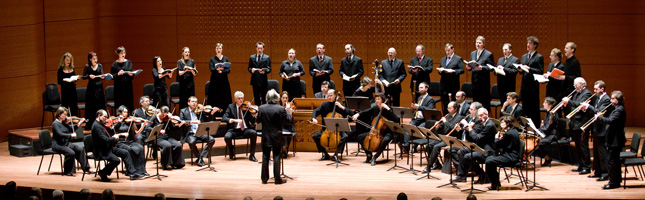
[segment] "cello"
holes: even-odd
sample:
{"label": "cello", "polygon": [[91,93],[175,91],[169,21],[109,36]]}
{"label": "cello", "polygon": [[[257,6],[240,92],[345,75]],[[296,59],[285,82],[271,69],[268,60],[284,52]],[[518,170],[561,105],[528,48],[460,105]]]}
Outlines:
{"label": "cello", "polygon": [[[326,129],[326,130],[321,133],[321,141],[320,139],[321,146],[326,147],[328,151],[335,151],[340,141],[339,134],[335,131],[330,131]],[[338,92],[335,97],[335,101],[333,102],[334,106],[331,113],[329,113],[324,117],[327,118],[343,118],[343,116],[335,111],[337,106],[335,105],[338,101],[342,93]],[[322,138],[326,138],[326,140],[324,139]]]}

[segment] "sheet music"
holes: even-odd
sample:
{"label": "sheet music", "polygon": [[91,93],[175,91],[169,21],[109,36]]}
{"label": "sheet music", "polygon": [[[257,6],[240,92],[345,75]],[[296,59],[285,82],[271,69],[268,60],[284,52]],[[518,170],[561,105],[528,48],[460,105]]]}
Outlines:
{"label": "sheet music", "polygon": [[526,118],[530,127],[534,130],[536,134],[542,138],[546,137],[547,136],[543,133],[537,128],[535,126],[531,119],[532,118]]}
{"label": "sheet music", "polygon": [[74,75],[68,78],[64,78],[63,81],[69,82],[73,82],[78,80],[79,75]]}
{"label": "sheet music", "polygon": [[489,64],[486,65],[490,68],[489,69],[493,70],[498,74],[505,76],[506,75],[503,69],[504,68],[500,69]]}
{"label": "sheet music", "polygon": [[549,82],[548,78],[544,78],[544,76],[540,74],[533,74],[535,80],[539,82],[540,83],[542,83]]}

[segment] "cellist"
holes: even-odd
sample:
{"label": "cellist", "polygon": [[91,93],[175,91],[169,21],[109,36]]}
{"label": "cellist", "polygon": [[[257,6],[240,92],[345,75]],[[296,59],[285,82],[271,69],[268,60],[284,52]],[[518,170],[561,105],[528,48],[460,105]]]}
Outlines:
{"label": "cellist", "polygon": [[[335,118],[333,115],[339,114],[344,118],[352,113],[352,111],[338,102],[336,91],[333,89],[329,89],[327,92],[327,96],[328,102],[322,103],[319,107],[314,110],[312,114],[312,118],[311,122],[314,124],[318,124],[316,117],[320,116],[326,118]],[[330,160],[330,157],[326,149],[321,144],[321,137],[326,130],[326,128],[324,127],[312,136],[316,144],[318,151],[322,153],[322,157],[320,161],[326,160]],[[347,133],[343,132],[340,132],[339,135],[341,135],[342,141],[346,141],[347,137]],[[337,150],[341,149],[341,153],[342,151],[341,142],[339,142]],[[339,151],[334,154],[334,160],[338,160],[337,155]]]}
{"label": "cellist", "polygon": [[[374,126],[374,121],[379,119],[384,118],[391,121],[398,122],[400,121],[400,118],[394,114],[392,110],[384,101],[386,98],[384,94],[380,93],[375,95],[375,105],[368,109],[360,112],[353,115],[352,119],[360,123],[357,119],[361,116],[369,117],[372,121],[372,126],[370,131],[364,133],[358,134],[358,141],[361,142],[365,141],[367,137],[367,139],[381,139],[376,152],[375,156],[372,156],[371,147],[363,146],[367,156],[365,163],[370,162],[373,167],[376,163],[375,160],[379,157],[382,152],[392,139],[393,133],[388,129],[383,130],[379,127]],[[382,136],[382,138],[376,137],[370,137],[369,134],[373,132],[379,132],[378,134]]]}

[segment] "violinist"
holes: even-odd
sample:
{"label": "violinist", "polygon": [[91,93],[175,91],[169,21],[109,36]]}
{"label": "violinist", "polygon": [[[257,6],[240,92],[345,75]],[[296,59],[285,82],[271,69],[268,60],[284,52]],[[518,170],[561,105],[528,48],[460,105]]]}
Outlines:
{"label": "violinist", "polygon": [[135,171],[130,154],[126,149],[114,148],[120,135],[121,134],[115,134],[113,127],[115,123],[113,119],[108,119],[108,115],[106,111],[101,109],[96,114],[97,118],[92,125],[92,128],[91,132],[95,148],[95,153],[97,153],[100,158],[107,160],[107,163],[104,168],[99,171],[98,174],[103,182],[108,182],[109,178],[108,177],[120,163],[119,157],[123,161],[127,169],[126,173],[130,178],[132,180],[142,177],[144,174],[136,174]]}
{"label": "violinist", "polygon": [[[433,98],[428,94],[429,86],[426,82],[421,82],[423,83],[418,84],[418,88],[419,96],[416,101],[411,104],[411,108],[414,112],[414,116],[412,121],[410,123],[411,125],[425,127],[426,121],[423,115],[422,110],[435,109],[434,102]],[[404,144],[403,143],[404,151],[403,150],[404,156],[408,154],[410,147],[410,142],[412,139],[412,135],[405,134],[403,138]]]}
{"label": "violinist", "polygon": [[485,159],[486,173],[491,182],[491,186],[487,188],[490,190],[497,190],[501,185],[497,168],[500,166],[508,166],[520,161],[520,142],[518,130],[512,127],[515,120],[512,116],[504,116],[500,118],[500,124],[501,130],[495,135],[494,140],[495,153],[489,156]]}
{"label": "violinist", "polygon": [[[213,111],[207,112],[205,111],[203,105],[198,109],[197,101],[197,97],[191,96],[188,100],[188,107],[181,109],[180,114],[180,119],[190,125],[189,126],[185,137],[182,137],[182,142],[180,143],[188,142],[191,149],[191,153],[197,158],[196,164],[200,167],[204,165],[203,158],[208,155],[208,153],[215,141],[213,137],[209,135],[195,136],[200,122],[207,122],[215,112],[219,112],[219,108],[210,109]],[[204,141],[207,143],[206,147],[202,150],[201,155],[198,151],[196,146],[197,140]]]}
{"label": "violinist", "polygon": [[[548,151],[546,151],[546,147],[550,145],[552,142],[557,141],[559,137],[558,132],[556,127],[558,126],[558,121],[560,117],[558,112],[552,113],[547,111],[545,117],[539,129],[539,131],[547,136],[543,138],[539,141],[537,148],[535,150],[535,154],[539,156],[544,159],[544,163],[540,164],[543,166],[551,165],[552,159],[550,155],[548,155]],[[543,103],[543,108],[549,111],[555,106],[556,100],[552,97],[546,97]]]}
{"label": "violinist", "polygon": [[250,139],[250,154],[248,159],[254,162],[258,162],[254,155],[256,146],[257,134],[255,126],[257,111],[250,103],[244,101],[244,93],[237,91],[234,94],[235,102],[229,105],[225,113],[222,118],[222,121],[227,122],[227,131],[225,137],[226,146],[229,151],[229,159],[235,160],[235,147],[232,142],[232,140],[240,136]]}
{"label": "violinist", "polygon": [[[439,134],[446,135],[450,133],[455,127],[455,126],[459,126],[459,122],[464,118],[456,112],[459,110],[459,103],[453,101],[448,104],[448,114],[435,123],[437,129],[431,130]],[[441,169],[442,165],[437,160],[439,154],[442,148],[448,145],[441,141],[431,140],[429,144],[427,145],[427,149],[433,149],[428,157],[428,166],[424,169],[422,173],[427,173],[432,170]]]}
{"label": "violinist", "polygon": [[150,118],[150,122],[146,128],[148,133],[155,127],[160,125],[163,126],[158,135],[155,146],[161,150],[161,157],[160,161],[163,169],[166,170],[171,168],[176,169],[183,168],[185,165],[182,152],[182,145],[179,141],[181,140],[182,132],[181,126],[187,123],[180,120],[178,116],[172,116],[168,107],[163,105],[154,116]]}
{"label": "violinist", "polygon": [[482,125],[480,129],[474,129],[475,123],[468,123],[465,128],[469,137],[469,141],[474,142],[478,146],[486,150],[486,153],[464,149],[459,150],[458,154],[460,159],[457,172],[457,177],[452,181],[460,182],[464,181],[469,169],[473,170],[476,175],[481,175],[477,182],[478,183],[486,183],[487,179],[479,165],[480,164],[485,162],[486,157],[494,153],[494,141],[497,130],[495,123],[491,120],[489,118],[487,109],[482,107],[478,109],[477,113],[479,122],[477,123]]}
{"label": "violinist", "polygon": [[[329,89],[327,93],[327,97],[328,101],[323,103],[317,108],[313,111],[311,123],[318,124],[317,117],[320,116],[323,118],[335,118],[334,116],[328,115],[334,113],[340,114],[344,118],[352,113],[351,110],[344,106],[338,101],[336,91],[333,89]],[[327,130],[324,126],[322,129],[315,133],[312,137],[316,144],[318,151],[322,153],[321,161],[325,160],[329,160],[331,158],[326,150],[326,147],[321,146],[321,138],[322,134]],[[338,159],[336,155],[340,151],[342,155],[342,147],[344,147],[344,142],[339,142],[336,153],[334,155],[334,160]],[[341,136],[341,141],[345,141],[347,138],[347,133],[343,132],[337,133]]]}
{"label": "violinist", "polygon": [[[295,131],[294,127],[292,123],[288,124],[283,124],[283,128],[282,131],[291,133],[291,134],[284,137],[285,143],[284,147],[286,148],[282,151],[282,157],[285,158],[287,157],[289,148],[291,141],[292,137],[295,136]],[[283,91],[280,98],[280,105],[281,105],[286,108],[291,108],[293,111],[294,107],[294,103],[289,101],[289,94],[287,91]]]}
{"label": "violinist", "polygon": [[141,118],[137,118],[130,116],[127,107],[122,106],[117,109],[117,115],[119,119],[119,122],[115,124],[114,128],[117,133],[124,133],[127,135],[125,141],[119,141],[117,145],[118,148],[126,150],[130,153],[133,165],[134,165],[136,175],[143,176],[148,175],[145,167],[146,163],[144,150],[144,146],[138,140],[140,139],[137,135],[141,134],[147,125],[148,121]]}
{"label": "violinist", "polygon": [[[90,171],[88,163],[83,148],[68,141],[76,137],[76,133],[74,131],[72,127],[71,120],[68,116],[68,110],[64,107],[59,107],[55,113],[55,119],[52,124],[53,134],[52,150],[56,152],[65,155],[65,159],[64,166],[63,175],[68,176],[73,176],[73,173],[75,173],[75,168],[74,157],[80,163],[82,168],[85,173],[94,173]],[[81,125],[81,122],[79,121],[78,125]]]}
{"label": "violinist", "polygon": [[[375,96],[375,105],[368,109],[360,112],[353,115],[352,118],[355,122],[360,116],[369,117],[372,121],[376,118],[382,117],[391,121],[398,122],[400,121],[400,118],[394,114],[391,108],[385,102],[386,98],[384,94],[380,93]],[[385,148],[390,142],[394,133],[387,129],[386,130],[382,130],[378,133],[382,135],[382,141],[378,146],[376,154],[372,157],[372,153],[364,144],[363,147],[367,156],[365,163],[371,163],[372,167],[376,164],[376,160],[380,155]],[[370,133],[369,131],[364,133],[359,134],[357,138],[359,142],[365,141],[365,139]]]}
{"label": "violinist", "polygon": [[[133,117],[138,118],[146,119],[147,120],[151,119],[155,114],[156,110],[153,106],[150,105],[150,98],[147,96],[141,96],[139,102],[140,107],[133,111]],[[137,140],[140,144],[144,144],[147,139],[149,134],[149,130],[145,129],[144,130],[141,134],[137,135]],[[141,126],[140,123],[135,122],[136,126]]]}

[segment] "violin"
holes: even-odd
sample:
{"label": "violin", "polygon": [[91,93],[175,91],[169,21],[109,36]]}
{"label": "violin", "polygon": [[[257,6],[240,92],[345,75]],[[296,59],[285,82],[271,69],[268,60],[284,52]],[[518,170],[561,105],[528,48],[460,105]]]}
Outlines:
{"label": "violin", "polygon": [[70,116],[66,119],[69,120],[71,120],[71,123],[75,124],[79,124],[77,123],[81,122],[81,124],[84,124],[88,122],[88,119],[78,117],[74,116]]}
{"label": "violin", "polygon": [[139,123],[145,122],[149,121],[140,117],[136,117],[130,116],[126,118],[123,120],[127,123],[133,123],[131,122]]}
{"label": "violin", "polygon": [[209,105],[204,106],[203,104],[198,104],[194,112],[196,113],[194,114],[201,114],[202,112],[209,113],[210,113],[214,110],[212,109],[217,109],[218,111],[216,112],[221,112],[221,109],[217,108],[218,107],[213,107]]}
{"label": "violin", "polygon": [[105,122],[104,122],[106,127],[112,127],[117,123],[119,122],[119,118],[113,116],[108,118],[107,118]]}
{"label": "violin", "polygon": [[154,107],[150,105],[147,109],[144,109],[145,111],[148,116],[152,116],[159,110]]}
{"label": "violin", "polygon": [[244,101],[240,107],[241,110],[244,111],[248,111],[252,113],[250,114],[256,114],[258,110],[258,106],[254,105],[251,104],[250,101]]}
{"label": "violin", "polygon": [[172,116],[171,114],[167,114],[169,115],[165,115],[167,116],[161,119],[161,120],[165,122],[171,122],[176,125],[177,125],[183,122],[179,117],[180,116]]}

